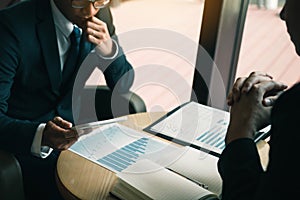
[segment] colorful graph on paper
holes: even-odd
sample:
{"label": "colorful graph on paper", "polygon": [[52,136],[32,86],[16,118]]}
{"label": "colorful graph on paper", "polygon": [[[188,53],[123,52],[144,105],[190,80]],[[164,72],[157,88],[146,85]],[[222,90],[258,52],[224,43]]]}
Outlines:
{"label": "colorful graph on paper", "polygon": [[162,141],[162,140],[154,138],[142,133],[116,123],[114,124],[106,125],[100,128],[95,130],[89,134],[83,136],[73,145],[68,149],[75,153],[80,155],[90,160],[115,172],[120,172],[124,170],[139,160],[147,155],[154,153],[161,149],[165,148],[168,143]]}

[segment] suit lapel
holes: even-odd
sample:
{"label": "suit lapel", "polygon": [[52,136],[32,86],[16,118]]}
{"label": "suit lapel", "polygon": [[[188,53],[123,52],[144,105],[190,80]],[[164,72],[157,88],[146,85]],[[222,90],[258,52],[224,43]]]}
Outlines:
{"label": "suit lapel", "polygon": [[40,23],[37,24],[37,32],[41,47],[43,56],[45,61],[45,63],[50,80],[53,91],[58,94],[62,79],[62,75],[61,72],[59,55],[57,43],[56,34],[55,28],[52,15],[50,3],[48,0],[37,0],[37,10],[39,20],[40,18]]}

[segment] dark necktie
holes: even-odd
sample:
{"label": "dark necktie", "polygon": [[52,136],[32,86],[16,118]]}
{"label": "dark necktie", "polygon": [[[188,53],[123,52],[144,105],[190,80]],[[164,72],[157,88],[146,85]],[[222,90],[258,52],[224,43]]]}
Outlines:
{"label": "dark necktie", "polygon": [[74,26],[74,28],[70,36],[71,45],[69,49],[68,55],[64,65],[62,74],[63,86],[66,82],[70,81],[69,80],[72,76],[74,72],[77,67],[79,54],[80,34],[81,36],[80,31],[78,27]]}

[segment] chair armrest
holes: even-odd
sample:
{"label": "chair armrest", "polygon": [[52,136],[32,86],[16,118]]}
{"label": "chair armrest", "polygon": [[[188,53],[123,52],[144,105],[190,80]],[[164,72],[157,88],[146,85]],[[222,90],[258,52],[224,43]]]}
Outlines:
{"label": "chair armrest", "polygon": [[13,154],[0,150],[0,199],[3,200],[10,200],[14,199],[23,200],[24,198],[23,182],[21,169],[19,163]]}
{"label": "chair armrest", "polygon": [[[109,87],[105,86],[89,86],[84,89],[84,96],[86,97],[90,95],[95,95],[95,109],[98,120],[102,120],[109,119],[130,114],[140,113],[142,112],[146,112],[146,106],[142,98],[133,92],[130,91],[126,93],[122,94],[116,94],[112,91],[111,91]],[[82,104],[83,103],[88,103],[83,100]]]}

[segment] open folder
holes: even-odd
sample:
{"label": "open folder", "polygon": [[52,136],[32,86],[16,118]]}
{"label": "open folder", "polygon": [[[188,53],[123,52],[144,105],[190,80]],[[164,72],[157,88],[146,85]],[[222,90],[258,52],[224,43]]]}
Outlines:
{"label": "open folder", "polygon": [[[172,141],[173,142],[186,146],[188,146],[208,152],[216,156],[219,156],[225,147],[225,137],[226,133],[229,123],[230,113],[226,111],[214,108],[191,101],[186,103],[185,103],[174,109],[144,129],[144,131],[148,132]],[[268,126],[256,133],[255,138],[255,143],[261,139],[265,139],[269,134],[270,126]]]}
{"label": "open folder", "polygon": [[[117,174],[118,178],[115,186],[111,192],[114,195],[123,200],[191,200],[215,200],[220,199],[218,195],[210,190],[202,187],[197,183],[184,176],[166,168],[163,168],[155,163],[149,160],[141,160],[131,166],[128,170],[121,173]],[[136,171],[140,173],[132,173],[132,171]]]}

